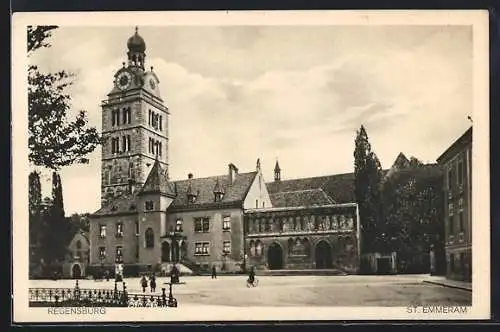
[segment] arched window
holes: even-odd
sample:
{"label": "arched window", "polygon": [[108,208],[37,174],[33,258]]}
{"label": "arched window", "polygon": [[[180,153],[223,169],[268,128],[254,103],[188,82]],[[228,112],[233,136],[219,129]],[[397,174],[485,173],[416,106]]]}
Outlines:
{"label": "arched window", "polygon": [[307,256],[309,256],[310,252],[310,244],[307,238],[303,238],[302,242],[303,248],[303,254]]}
{"label": "arched window", "polygon": [[289,254],[292,254],[294,245],[294,240],[291,238],[289,238],[288,243],[288,250]]}
{"label": "arched window", "polygon": [[256,256],[261,256],[263,251],[263,247],[261,242],[259,241],[257,241],[256,244]]}
{"label": "arched window", "polygon": [[152,229],[150,228],[148,228],[145,233],[145,236],[146,248],[154,248],[154,233]]}
{"label": "arched window", "polygon": [[251,241],[250,242],[250,256],[255,256],[255,244],[253,240]]}

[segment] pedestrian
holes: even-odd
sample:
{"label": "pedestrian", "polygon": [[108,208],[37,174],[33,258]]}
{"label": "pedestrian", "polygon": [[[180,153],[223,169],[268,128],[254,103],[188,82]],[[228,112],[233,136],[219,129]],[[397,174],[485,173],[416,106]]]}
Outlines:
{"label": "pedestrian", "polygon": [[110,277],[110,274],[108,269],[107,271],[106,269],[105,274],[106,281],[109,281]]}
{"label": "pedestrian", "polygon": [[156,278],[154,274],[153,274],[150,279],[150,286],[151,292],[155,292],[156,286],[156,280],[155,280]]}
{"label": "pedestrian", "polygon": [[148,285],[148,282],[145,275],[143,275],[141,281],[141,285],[143,290],[143,294],[145,292]]}
{"label": "pedestrian", "polygon": [[217,266],[213,265],[212,270],[212,276],[211,274],[212,279],[218,278],[217,277],[216,267]]}

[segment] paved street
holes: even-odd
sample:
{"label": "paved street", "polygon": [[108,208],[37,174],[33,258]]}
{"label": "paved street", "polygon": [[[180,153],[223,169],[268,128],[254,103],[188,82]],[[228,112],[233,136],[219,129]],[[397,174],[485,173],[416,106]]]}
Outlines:
{"label": "paved street", "polygon": [[[182,277],[181,280],[186,284],[174,285],[173,292],[179,303],[203,305],[246,306],[399,306],[436,304],[445,305],[471,305],[472,292],[422,282],[428,277],[421,275],[411,276],[402,276],[258,276],[259,282],[258,288],[247,288],[245,284],[245,276],[219,276],[216,280],[209,277]],[[75,284],[75,280],[32,280],[29,287],[55,287],[72,288]],[[101,288],[113,289],[114,285],[113,281],[96,282],[92,280],[80,280],[80,288]],[[128,278],[126,282],[129,293],[142,293],[139,282],[139,278]],[[163,285],[169,278],[158,278],[157,294],[161,294],[161,287],[166,287],[168,292],[168,285]],[[145,294],[151,294],[148,290]]]}

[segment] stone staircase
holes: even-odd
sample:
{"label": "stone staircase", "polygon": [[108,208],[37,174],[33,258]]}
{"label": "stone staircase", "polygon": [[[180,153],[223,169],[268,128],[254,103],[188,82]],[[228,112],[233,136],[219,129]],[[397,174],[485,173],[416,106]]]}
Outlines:
{"label": "stone staircase", "polygon": [[269,270],[257,270],[257,274],[261,276],[298,276],[305,275],[326,276],[343,276],[348,275],[348,273],[339,269],[312,269],[290,270]]}
{"label": "stone staircase", "polygon": [[[193,270],[184,264],[182,263],[176,263],[176,265],[180,272],[180,275],[183,276],[190,275],[194,275],[195,273]],[[162,263],[160,267],[160,271],[165,271],[167,276],[169,274],[173,266],[173,263]]]}

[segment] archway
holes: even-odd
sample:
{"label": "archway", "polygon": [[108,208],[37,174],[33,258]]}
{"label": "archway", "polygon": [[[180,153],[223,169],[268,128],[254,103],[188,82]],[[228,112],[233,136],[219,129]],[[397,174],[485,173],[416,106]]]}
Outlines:
{"label": "archway", "polygon": [[283,267],[283,251],[281,247],[278,243],[274,243],[269,246],[268,253],[268,263],[269,269],[273,270],[282,269]]}
{"label": "archway", "polygon": [[170,262],[170,246],[168,242],[164,241],[162,244],[162,262]]}
{"label": "archway", "polygon": [[82,273],[81,268],[79,264],[74,264],[72,268],[72,276],[74,279],[78,279],[82,277]]}
{"label": "archway", "polygon": [[175,239],[172,243],[172,261],[175,263],[179,262],[179,250],[180,250],[178,241],[176,240]]}
{"label": "archway", "polygon": [[315,256],[316,268],[319,269],[331,268],[332,266],[332,255],[331,253],[332,249],[329,243],[323,240],[322,240],[316,245],[315,252]]}

